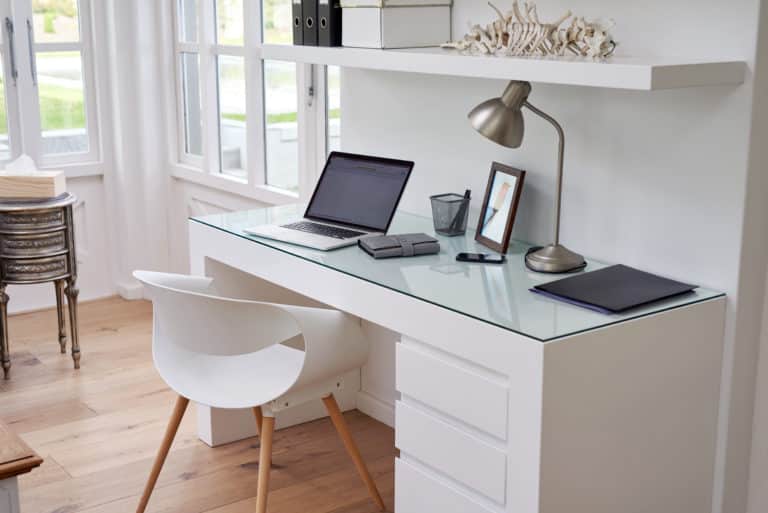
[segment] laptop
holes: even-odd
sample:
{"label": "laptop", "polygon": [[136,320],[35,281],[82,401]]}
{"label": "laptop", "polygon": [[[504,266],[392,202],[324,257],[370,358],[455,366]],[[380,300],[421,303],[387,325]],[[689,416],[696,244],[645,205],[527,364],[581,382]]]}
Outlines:
{"label": "laptop", "polygon": [[321,250],[330,250],[356,244],[359,239],[367,236],[386,234],[413,168],[414,162],[339,152],[334,151],[329,156],[319,180],[303,217],[289,223],[261,225],[245,229],[248,234]]}

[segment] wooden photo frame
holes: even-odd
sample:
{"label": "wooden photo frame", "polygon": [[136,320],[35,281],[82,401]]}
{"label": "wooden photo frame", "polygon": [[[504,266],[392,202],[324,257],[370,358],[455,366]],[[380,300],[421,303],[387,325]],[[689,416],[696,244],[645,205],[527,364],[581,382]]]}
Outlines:
{"label": "wooden photo frame", "polygon": [[507,252],[524,182],[525,172],[493,161],[476,232],[476,241],[502,254]]}

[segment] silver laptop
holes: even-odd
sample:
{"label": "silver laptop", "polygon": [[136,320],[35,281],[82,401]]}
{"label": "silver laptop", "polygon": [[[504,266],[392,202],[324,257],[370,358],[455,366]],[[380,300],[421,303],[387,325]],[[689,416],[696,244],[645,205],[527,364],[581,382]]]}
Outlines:
{"label": "silver laptop", "polygon": [[329,250],[356,244],[360,238],[376,234],[383,234],[387,232],[413,167],[414,162],[337,152],[331,152],[327,162],[303,217],[281,225],[263,225],[245,229],[249,234],[322,250]]}

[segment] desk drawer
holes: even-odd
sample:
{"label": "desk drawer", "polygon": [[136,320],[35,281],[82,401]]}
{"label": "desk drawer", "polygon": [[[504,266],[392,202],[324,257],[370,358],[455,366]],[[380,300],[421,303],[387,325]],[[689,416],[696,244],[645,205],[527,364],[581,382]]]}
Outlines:
{"label": "desk drawer", "polygon": [[430,512],[449,513],[494,513],[489,509],[485,508],[466,495],[449,485],[439,481],[399,458],[396,460],[395,477],[396,483],[395,512],[400,513],[426,513]]}
{"label": "desk drawer", "polygon": [[6,233],[16,231],[39,230],[45,230],[66,226],[65,208],[59,209],[50,209],[38,211],[0,212],[0,232]]}
{"label": "desk drawer", "polygon": [[421,350],[401,343],[397,345],[396,382],[398,391],[503,440],[507,439],[508,397],[507,388],[501,384],[451,362],[431,355]]}
{"label": "desk drawer", "polygon": [[2,276],[4,281],[12,283],[32,283],[65,277],[69,274],[68,261],[68,254],[65,253],[57,256],[45,258],[21,259],[6,259],[2,261]]}
{"label": "desk drawer", "polygon": [[41,257],[60,252],[67,249],[66,233],[63,229],[58,231],[48,233],[24,235],[20,234],[0,234],[0,255],[4,257],[32,257],[36,256]]}
{"label": "desk drawer", "polygon": [[504,452],[430,415],[402,402],[396,404],[396,446],[403,452],[432,467],[497,502],[503,504],[505,500],[506,472],[506,456]]}

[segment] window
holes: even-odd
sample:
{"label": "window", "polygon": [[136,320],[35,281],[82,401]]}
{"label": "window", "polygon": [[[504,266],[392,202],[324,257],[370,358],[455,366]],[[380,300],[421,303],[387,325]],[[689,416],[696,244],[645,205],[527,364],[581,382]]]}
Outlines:
{"label": "window", "polygon": [[247,128],[246,103],[245,60],[243,56],[244,36],[244,19],[243,0],[215,0],[215,34],[213,52],[215,58],[216,80],[216,93],[218,97],[218,132],[219,172],[246,181],[247,157]]}
{"label": "window", "polygon": [[340,150],[341,144],[341,136],[340,132],[341,124],[341,92],[340,88],[341,76],[340,68],[337,66],[328,66],[326,74],[326,145],[328,153],[335,150]]}
{"label": "window", "polygon": [[[297,64],[289,62],[263,61],[264,88],[266,175],[266,184],[298,193],[299,160],[298,137],[298,107]],[[263,44],[292,44],[292,0],[263,0]]]}
{"label": "window", "polygon": [[298,123],[297,88],[296,83],[297,67],[295,63],[275,61],[264,61],[265,103],[265,126],[266,178],[267,184],[296,192],[298,188]]}
{"label": "window", "polygon": [[245,84],[245,66],[243,57],[224,55],[219,55],[217,59],[218,83],[219,142],[220,162],[219,171],[244,180],[247,160],[246,138],[247,134],[246,109],[245,100],[246,95]]}
{"label": "window", "polygon": [[292,0],[176,0],[175,39],[179,156],[180,162],[209,175],[241,183],[251,190],[269,187],[296,194],[300,192],[300,171],[309,167],[318,144],[306,132],[317,133],[319,129],[311,119],[324,120],[325,112],[319,113],[314,103],[313,66],[263,59],[259,50],[262,45],[292,44]]}
{"label": "window", "polygon": [[182,91],[181,97],[184,128],[184,152],[191,155],[202,156],[202,130],[200,82],[200,71],[199,54],[183,52],[180,56]]}
{"label": "window", "polygon": [[6,87],[5,76],[3,71],[4,67],[3,63],[5,60],[5,49],[0,45],[0,133],[0,161],[5,161],[11,159],[11,150],[9,137],[8,118],[6,95]]}
{"label": "window", "polygon": [[[97,160],[97,134],[94,86],[95,80],[92,67],[90,24],[82,20],[89,20],[89,0],[10,0],[3,3],[4,36],[1,48],[2,56],[0,127],[0,160],[7,160],[23,152],[31,155],[40,165],[53,165]],[[8,44],[13,33],[13,45]]]}
{"label": "window", "polygon": [[78,51],[60,51],[58,52],[36,52],[40,121],[42,140],[42,154],[88,153],[89,144],[82,72],[82,54]]}

